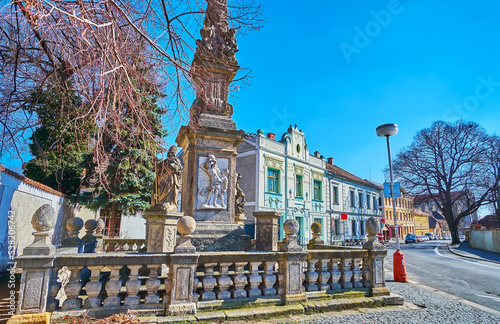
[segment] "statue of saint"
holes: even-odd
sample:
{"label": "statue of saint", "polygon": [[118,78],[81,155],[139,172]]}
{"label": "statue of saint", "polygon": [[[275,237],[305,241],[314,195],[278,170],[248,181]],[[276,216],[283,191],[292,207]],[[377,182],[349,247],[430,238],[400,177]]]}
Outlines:
{"label": "statue of saint", "polygon": [[180,178],[182,170],[182,165],[180,160],[176,155],[178,146],[172,145],[169,150],[166,159],[156,164],[156,177],[153,192],[151,205],[155,207],[159,207],[165,210],[177,211],[178,190],[180,189]]}
{"label": "statue of saint", "polygon": [[237,215],[242,214],[244,214],[245,198],[245,194],[241,188],[240,187],[240,179],[242,178],[242,174],[241,173],[237,173],[236,184],[235,189],[236,187],[235,202],[235,212]]}
{"label": "statue of saint", "polygon": [[203,209],[222,209],[226,208],[226,203],[224,195],[227,190],[228,184],[228,169],[221,171],[220,170],[217,164],[217,161],[214,155],[209,155],[207,160],[200,167],[207,175],[209,179],[209,183],[205,188],[201,188],[200,196],[206,197],[206,202],[200,207]]}

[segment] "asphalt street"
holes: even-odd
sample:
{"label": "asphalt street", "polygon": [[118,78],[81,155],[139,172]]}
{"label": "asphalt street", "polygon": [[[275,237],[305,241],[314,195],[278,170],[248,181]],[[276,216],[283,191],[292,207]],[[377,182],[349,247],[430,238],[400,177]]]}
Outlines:
{"label": "asphalt street", "polygon": [[[423,243],[413,244],[401,244],[401,250],[405,257],[407,275],[409,279],[413,280],[425,285],[472,302],[500,311],[500,264],[461,257],[450,253],[447,248],[448,241],[428,241]],[[386,269],[392,271],[393,254],[396,246],[392,245],[388,247],[388,256],[386,259]]]}

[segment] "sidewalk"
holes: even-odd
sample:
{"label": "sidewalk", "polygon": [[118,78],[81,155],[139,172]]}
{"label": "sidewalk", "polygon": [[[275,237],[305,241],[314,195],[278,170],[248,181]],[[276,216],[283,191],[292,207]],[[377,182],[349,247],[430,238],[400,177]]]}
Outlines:
{"label": "sidewalk", "polygon": [[469,258],[485,261],[492,262],[500,264],[500,254],[498,253],[471,248],[468,243],[463,242],[458,245],[448,245],[448,248],[451,253],[464,257]]}

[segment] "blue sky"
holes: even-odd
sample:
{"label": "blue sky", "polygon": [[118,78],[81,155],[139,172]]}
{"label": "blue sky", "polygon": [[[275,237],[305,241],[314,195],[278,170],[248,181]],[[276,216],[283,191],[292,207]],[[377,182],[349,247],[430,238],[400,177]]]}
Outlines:
{"label": "blue sky", "polygon": [[[425,0],[317,1],[274,0],[264,2],[264,16],[267,21],[262,31],[238,40],[240,50],[237,56],[240,66],[252,69],[251,86],[240,89],[234,102],[234,118],[238,127],[251,133],[259,129],[279,135],[285,132],[289,124],[297,124],[304,131],[310,152],[319,151],[326,157],[333,156],[337,165],[361,177],[380,182],[384,181],[383,169],[387,166],[386,139],[376,137],[376,126],[386,123],[398,123],[400,132],[391,138],[393,153],[410,144],[417,131],[430,126],[434,120],[454,121],[461,118],[479,123],[490,133],[500,133],[500,31],[498,20],[500,1],[435,1]],[[360,36],[360,29],[366,36]]]}

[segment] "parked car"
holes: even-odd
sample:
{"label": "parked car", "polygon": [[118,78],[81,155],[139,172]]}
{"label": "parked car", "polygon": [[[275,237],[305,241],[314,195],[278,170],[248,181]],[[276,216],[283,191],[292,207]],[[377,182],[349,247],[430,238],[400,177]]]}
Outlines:
{"label": "parked car", "polygon": [[426,233],[425,236],[430,240],[434,240],[434,235],[431,233]]}
{"label": "parked car", "polygon": [[413,234],[410,234],[410,233],[406,235],[405,240],[405,244],[412,243],[418,243],[417,237]]}

